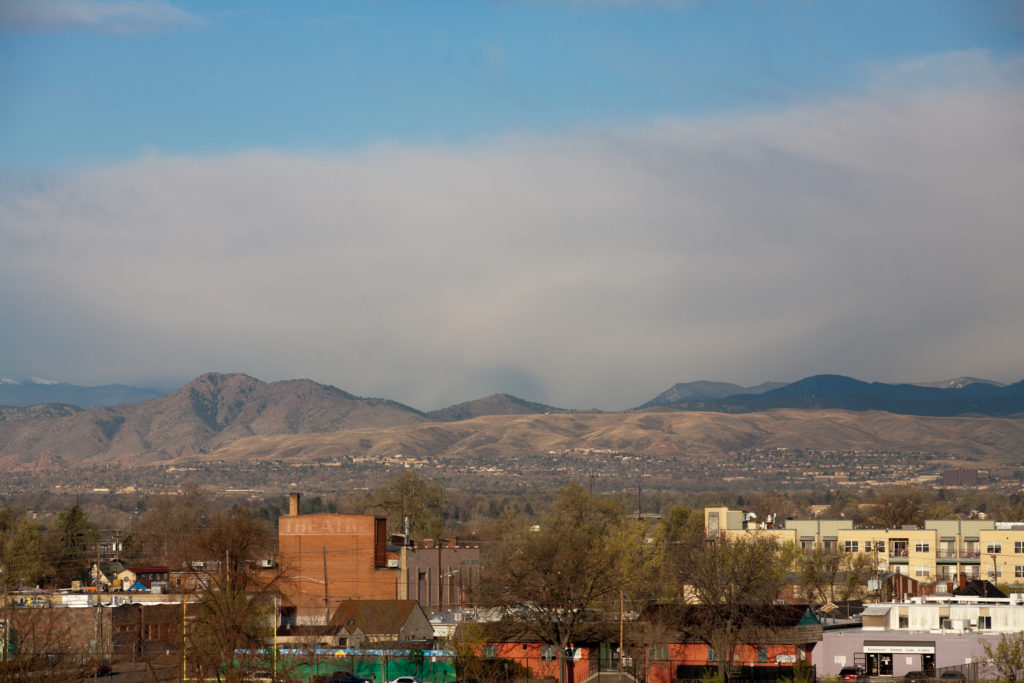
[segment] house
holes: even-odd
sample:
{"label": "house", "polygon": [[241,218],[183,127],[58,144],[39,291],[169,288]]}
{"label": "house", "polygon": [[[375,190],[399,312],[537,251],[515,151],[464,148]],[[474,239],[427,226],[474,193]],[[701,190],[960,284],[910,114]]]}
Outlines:
{"label": "house", "polygon": [[117,577],[123,590],[135,590],[139,589],[152,590],[154,582],[167,582],[170,574],[168,566],[135,566],[133,567],[128,567],[117,573]]}
{"label": "house", "polygon": [[331,618],[330,625],[337,630],[340,646],[358,648],[370,646],[377,647],[383,646],[416,649],[425,649],[433,645],[433,628],[419,603],[414,600],[349,600],[341,602]]}
{"label": "house", "polygon": [[340,602],[327,625],[303,624],[285,624],[278,629],[278,642],[284,644],[310,645],[315,643],[325,647],[348,648],[430,649],[434,642],[434,630],[421,606],[414,600],[346,600]]}
{"label": "house", "polygon": [[126,568],[125,563],[117,560],[116,561],[93,563],[89,572],[89,580],[91,585],[101,589],[119,588],[120,584],[116,583],[118,574]]}
{"label": "house", "polygon": [[958,585],[951,592],[954,596],[994,598],[1000,598],[1005,599],[1009,596],[1000,591],[992,582],[978,579],[967,580],[965,576],[961,575]]}
{"label": "house", "polygon": [[[528,625],[513,619],[482,624],[484,641],[478,649],[484,671],[479,677],[500,679],[505,675],[515,678],[558,678],[564,662],[568,683],[581,683],[603,672],[628,674],[632,679],[656,683],[670,683],[678,679],[699,679],[709,674],[709,669],[717,666],[719,655],[692,635],[691,627],[700,616],[700,606],[675,604],[648,606],[637,617],[620,624],[617,615],[604,614],[597,610],[583,623],[577,625],[578,632],[564,652],[533,634]],[[732,667],[761,667],[764,671],[757,677],[766,679],[792,675],[797,661],[811,665],[811,651],[822,638],[822,626],[808,606],[769,605],[758,609],[759,622],[770,626],[756,629],[756,640],[739,644],[735,652]],[[620,626],[623,640],[620,648]]]}
{"label": "house", "polygon": [[221,563],[217,561],[208,561],[204,562],[196,561],[185,568],[169,572],[168,586],[171,591],[178,592],[192,593],[204,590],[217,585],[217,581],[221,574]]}
{"label": "house", "polygon": [[[813,667],[812,651],[823,638],[822,624],[807,605],[766,605],[749,608],[748,622],[753,625],[744,630],[728,664],[730,668],[772,667],[776,672],[785,671],[792,677],[792,669],[798,661]],[[648,662],[647,680],[653,683],[670,683],[673,679],[701,678],[728,653],[717,652],[697,635],[700,631],[699,624],[706,616],[702,607],[693,605],[653,605],[641,612],[640,621],[648,624],[650,646],[644,655]]]}

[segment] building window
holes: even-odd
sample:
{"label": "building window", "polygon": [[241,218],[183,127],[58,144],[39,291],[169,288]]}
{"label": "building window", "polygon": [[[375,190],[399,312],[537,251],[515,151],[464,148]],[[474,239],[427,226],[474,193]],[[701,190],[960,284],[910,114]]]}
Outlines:
{"label": "building window", "polygon": [[649,659],[652,661],[669,661],[669,650],[667,645],[656,645],[649,648]]}
{"label": "building window", "polygon": [[858,552],[859,545],[858,541],[854,540],[845,540],[844,543],[844,550],[847,552]]}
{"label": "building window", "polygon": [[986,553],[991,554],[1001,554],[1001,543],[988,543],[986,547],[987,547]]}
{"label": "building window", "polygon": [[757,646],[757,663],[768,663],[767,647],[763,646]]}
{"label": "building window", "polygon": [[920,577],[926,577],[930,576],[930,567],[927,565],[917,565],[915,568],[915,576]]}
{"label": "building window", "polygon": [[550,645],[544,645],[541,649],[541,661],[555,661],[557,658],[557,647]]}
{"label": "building window", "polygon": [[1024,566],[1018,564],[1015,568],[1015,578],[1024,578]]}
{"label": "building window", "polygon": [[915,545],[915,552],[920,553],[926,553],[930,552],[930,547],[929,543],[925,542],[917,542]]}
{"label": "building window", "polygon": [[707,655],[707,662],[712,663],[717,663],[718,661],[717,654],[712,646],[708,646]]}
{"label": "building window", "polygon": [[1024,553],[1024,541],[1014,541],[1014,552],[1018,554]]}
{"label": "building window", "polygon": [[484,644],[481,649],[481,657],[485,659],[494,659],[498,657],[496,644]]}
{"label": "building window", "polygon": [[837,552],[837,539],[823,539],[823,548],[826,553],[833,553]]}
{"label": "building window", "polygon": [[875,550],[878,552],[884,552],[885,550],[885,542],[881,540],[875,542]]}
{"label": "building window", "polygon": [[991,616],[978,616],[978,629],[991,629],[992,627]]}
{"label": "building window", "polygon": [[909,629],[909,615],[899,615],[898,620],[898,628],[903,629]]}
{"label": "building window", "polygon": [[987,568],[987,576],[991,579],[998,578],[1002,576],[1003,572],[1001,566]]}

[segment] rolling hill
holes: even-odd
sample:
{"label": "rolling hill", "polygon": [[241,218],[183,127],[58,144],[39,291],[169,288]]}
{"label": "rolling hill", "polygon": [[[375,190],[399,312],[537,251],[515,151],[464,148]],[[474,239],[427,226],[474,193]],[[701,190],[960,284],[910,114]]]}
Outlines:
{"label": "rolling hill", "polygon": [[336,388],[303,379],[268,383],[243,374],[208,373],[170,394],[140,403],[84,410],[66,406],[37,406],[26,408],[6,408],[0,411],[0,468],[31,468],[40,462],[64,464],[70,466],[108,462],[142,464],[209,452],[232,441],[251,436],[327,432],[356,427],[385,427],[426,421],[424,414],[390,400],[360,398]]}
{"label": "rolling hill", "polygon": [[925,416],[979,416],[1016,417],[1024,415],[1024,381],[1004,386],[990,381],[951,381],[931,385],[871,383],[840,375],[823,374],[805,378],[793,383],[762,391],[746,391],[718,397],[707,394],[701,398],[688,398],[672,403],[655,403],[653,409],[710,411],[733,413],[751,412],[787,408],[820,410],[829,409],[860,411],[882,411],[899,414]]}

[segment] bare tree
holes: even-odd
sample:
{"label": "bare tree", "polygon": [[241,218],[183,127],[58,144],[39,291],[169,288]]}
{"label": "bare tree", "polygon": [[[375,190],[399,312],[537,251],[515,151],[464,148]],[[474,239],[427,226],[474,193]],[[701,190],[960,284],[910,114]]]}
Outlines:
{"label": "bare tree", "polygon": [[866,594],[868,579],[876,573],[875,564],[871,555],[864,553],[852,553],[831,551],[820,548],[815,548],[800,555],[797,560],[797,576],[802,595],[811,604],[820,605],[830,602],[851,600],[861,598]]}
{"label": "bare tree", "polygon": [[442,490],[440,485],[422,478],[415,471],[403,471],[391,478],[387,483],[370,494],[365,507],[366,511],[381,510],[387,516],[389,529],[394,532],[400,532],[404,527],[404,519],[409,519],[414,536],[438,538],[445,532],[442,514]]}
{"label": "bare tree", "polygon": [[155,495],[148,499],[146,509],[126,539],[125,546],[126,555],[131,559],[177,567],[187,560],[195,559],[196,541],[198,535],[208,522],[211,506],[208,494],[193,484],[177,495]]}
{"label": "bare tree", "polygon": [[755,535],[748,538],[722,539],[704,545],[691,554],[690,570],[680,577],[686,582],[689,595],[693,603],[687,610],[687,618],[679,625],[686,634],[710,646],[716,655],[719,673],[723,680],[727,679],[739,645],[757,642],[772,625],[767,617],[782,586],[792,557],[791,549],[781,546],[771,536]]}
{"label": "bare tree", "polygon": [[983,647],[986,657],[995,669],[998,683],[1019,683],[1024,680],[1024,633],[1004,633],[996,644],[984,642]]}
{"label": "bare tree", "polygon": [[212,512],[208,522],[195,536],[196,551],[206,557],[221,558],[220,571],[203,576],[190,603],[185,646],[192,671],[200,675],[226,681],[242,680],[247,673],[268,666],[264,649],[272,640],[277,621],[275,587],[281,572],[258,573],[254,570],[256,561],[270,556],[273,536],[270,526],[252,508],[236,507],[230,510],[222,509]]}
{"label": "bare tree", "polygon": [[538,526],[512,522],[487,563],[482,577],[481,588],[483,602],[506,608],[510,627],[529,633],[555,648],[562,683],[566,680],[565,653],[570,644],[588,628],[588,611],[619,595],[627,578],[625,559],[635,541],[627,524],[624,506],[618,501],[597,499],[588,494],[581,486],[573,484],[561,489],[550,513],[542,518]]}
{"label": "bare tree", "polygon": [[186,623],[186,666],[188,673],[202,678],[230,682],[243,680],[248,672],[268,666],[264,648],[272,641],[276,620],[276,613],[272,599],[266,593],[246,591],[246,577],[232,572],[227,572],[214,580],[209,587],[198,592],[194,601],[188,605],[188,619]]}
{"label": "bare tree", "polygon": [[875,526],[892,529],[897,529],[904,525],[921,525],[924,520],[924,514],[923,494],[921,490],[910,487],[892,487],[879,493],[876,497],[876,504],[871,510],[871,520]]}

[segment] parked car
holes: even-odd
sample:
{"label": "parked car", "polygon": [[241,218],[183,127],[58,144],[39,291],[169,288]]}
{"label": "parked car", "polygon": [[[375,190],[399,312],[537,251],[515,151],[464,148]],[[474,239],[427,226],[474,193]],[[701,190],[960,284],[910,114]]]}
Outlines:
{"label": "parked car", "polygon": [[109,660],[99,660],[84,664],[80,667],[79,678],[86,679],[86,678],[103,677],[113,675],[113,671]]}
{"label": "parked car", "polygon": [[400,676],[389,681],[388,683],[421,683],[416,677],[412,676]]}
{"label": "parked car", "polygon": [[372,679],[360,676],[348,671],[340,671],[334,673],[330,679],[331,683],[373,683]]}
{"label": "parked car", "polygon": [[841,669],[837,677],[842,681],[852,683],[865,680],[864,670],[860,667],[848,666]]}
{"label": "parked car", "polygon": [[913,671],[906,674],[903,679],[904,683],[931,683],[932,679],[925,671]]}
{"label": "parked car", "polygon": [[341,670],[329,675],[318,675],[313,679],[315,683],[373,683],[372,679],[356,675],[352,671]]}
{"label": "parked car", "polygon": [[958,670],[949,670],[943,672],[939,677],[939,681],[943,683],[963,683],[966,679],[965,675]]}

